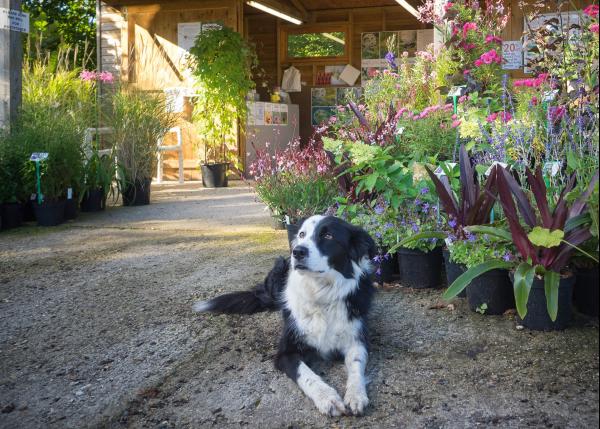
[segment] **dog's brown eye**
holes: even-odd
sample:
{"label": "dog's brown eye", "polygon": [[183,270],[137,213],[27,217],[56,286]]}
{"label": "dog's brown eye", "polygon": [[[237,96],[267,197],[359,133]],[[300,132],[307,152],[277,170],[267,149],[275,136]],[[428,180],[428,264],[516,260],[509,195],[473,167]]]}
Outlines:
{"label": "dog's brown eye", "polygon": [[304,238],[305,236],[305,232],[303,231],[299,233],[298,236],[300,238]]}
{"label": "dog's brown eye", "polygon": [[333,239],[333,235],[330,233],[326,233],[322,236],[326,239],[329,240]]}

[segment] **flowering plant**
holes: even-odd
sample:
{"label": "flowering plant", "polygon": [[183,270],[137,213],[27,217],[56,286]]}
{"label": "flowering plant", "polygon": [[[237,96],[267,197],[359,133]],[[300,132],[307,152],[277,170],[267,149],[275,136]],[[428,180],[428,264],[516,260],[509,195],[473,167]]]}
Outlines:
{"label": "flowering plant", "polygon": [[[422,238],[417,238],[421,235],[424,235],[429,232],[439,231],[441,227],[442,223],[439,213],[439,209],[434,200],[428,187],[422,186],[419,190],[419,196],[412,201],[408,201],[399,209],[398,222],[398,233],[404,240],[396,246],[404,247],[411,249],[415,249],[427,252],[431,251],[440,245],[440,240],[434,237]],[[415,240],[409,240],[414,236]],[[396,250],[393,247],[390,251]]]}
{"label": "flowering plant", "polygon": [[281,220],[287,215],[291,223],[295,223],[300,219],[322,213],[333,204],[338,194],[337,187],[330,160],[319,141],[311,139],[307,145],[302,148],[299,138],[291,141],[286,149],[282,151],[276,151],[273,155],[266,149],[262,150],[256,149],[256,159],[249,167],[249,174],[254,180],[252,185],[259,198],[267,205],[273,215]]}
{"label": "flowering plant", "polygon": [[493,260],[501,260],[509,262],[515,259],[515,250],[513,244],[503,239],[485,234],[479,234],[467,233],[467,237],[462,240],[452,241],[448,248],[450,256],[450,260],[455,263],[463,265],[468,269]]}

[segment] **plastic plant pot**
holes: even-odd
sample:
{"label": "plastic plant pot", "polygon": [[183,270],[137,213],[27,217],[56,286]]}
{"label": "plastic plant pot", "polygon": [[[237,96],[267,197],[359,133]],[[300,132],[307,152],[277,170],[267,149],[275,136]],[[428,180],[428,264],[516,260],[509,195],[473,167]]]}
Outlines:
{"label": "plastic plant pot", "polygon": [[425,252],[414,249],[400,248],[397,253],[399,268],[400,283],[405,286],[416,288],[436,288],[442,286],[442,275],[443,257],[441,247],[438,247],[429,252]]}

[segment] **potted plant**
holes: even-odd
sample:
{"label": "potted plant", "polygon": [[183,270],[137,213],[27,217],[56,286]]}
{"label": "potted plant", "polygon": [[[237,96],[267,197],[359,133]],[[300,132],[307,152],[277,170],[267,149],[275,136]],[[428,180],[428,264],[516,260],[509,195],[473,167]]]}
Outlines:
{"label": "potted plant", "polygon": [[[465,272],[488,261],[501,260],[508,262],[514,259],[514,249],[511,243],[492,235],[484,234],[473,234],[465,231],[466,238],[458,240],[453,237],[449,238],[450,244],[449,259],[452,263],[462,268],[450,285]],[[485,307],[485,314],[494,315],[502,315],[506,310],[516,307],[508,270],[504,269],[494,269],[474,278],[465,290],[468,303],[471,311],[483,313],[481,309]]]}
{"label": "potted plant", "polygon": [[249,175],[254,180],[251,184],[260,200],[267,205],[270,211],[281,216],[285,222],[289,241],[293,241],[297,232],[299,221],[315,214],[321,214],[333,205],[338,194],[335,178],[331,170],[330,160],[319,141],[311,140],[306,146],[301,147],[299,139],[294,139],[284,151],[277,151],[272,155],[267,149],[261,150],[256,150],[256,159],[249,167]]}
{"label": "potted plant", "polygon": [[255,87],[251,72],[258,64],[257,56],[253,46],[246,41],[241,34],[225,26],[200,33],[190,51],[191,69],[196,81],[198,96],[195,103],[193,117],[203,138],[204,150],[204,158],[201,168],[203,184],[206,187],[218,187],[227,186],[227,173],[229,164],[236,159],[228,147],[234,147],[237,142],[237,127],[245,120],[247,113],[246,94]]}
{"label": "potted plant", "polygon": [[86,162],[82,197],[81,204],[81,210],[85,212],[92,212],[104,210],[106,205],[106,200],[108,193],[112,188],[112,184],[115,174],[115,167],[113,157],[108,155],[100,156],[95,148]]}
{"label": "potted plant", "polygon": [[469,227],[470,231],[494,235],[514,244],[517,250],[516,258],[510,262],[500,259],[490,260],[471,268],[457,279],[448,289],[444,295],[448,299],[454,296],[475,278],[484,273],[496,269],[510,269],[517,312],[523,325],[535,330],[564,329],[571,318],[572,295],[575,278],[567,266],[576,247],[592,238],[586,215],[586,202],[598,182],[598,172],[594,177],[586,190],[569,206],[567,195],[574,189],[575,177],[571,178],[560,193],[552,210],[547,196],[548,192],[541,170],[537,169],[534,173],[527,169],[527,181],[534,197],[536,210],[526,193],[506,169],[500,167],[497,180],[500,200],[511,232],[498,228],[481,226]]}
{"label": "potted plant", "polygon": [[360,206],[360,208],[353,208],[352,212],[351,223],[364,229],[374,240],[377,246],[377,253],[372,261],[375,267],[374,276],[377,283],[381,284],[391,282],[398,269],[398,260],[395,253],[390,253],[390,249],[397,244],[398,240],[397,219],[397,212],[384,202],[374,202],[374,207],[368,206]]}
{"label": "potted plant", "polygon": [[7,133],[0,135],[0,216],[2,219],[1,229],[10,229],[20,226],[23,218],[23,204],[26,200],[27,194],[23,180],[23,173],[28,161],[28,157],[22,145]]}
{"label": "potted plant", "polygon": [[113,95],[112,102],[111,123],[114,129],[114,141],[119,171],[119,184],[124,206],[145,205],[150,203],[151,182],[157,161],[157,143],[175,123],[175,116],[167,110],[164,96],[136,90],[129,90],[123,89]]}
{"label": "potted plant", "polygon": [[[391,248],[390,252],[397,251],[399,270],[400,282],[405,285],[416,288],[430,288],[439,287],[442,282],[441,276],[443,263],[441,241],[435,233],[441,228],[441,219],[428,187],[420,187],[420,196],[412,200],[405,200],[399,211],[397,233],[403,240]],[[424,237],[420,234],[426,235],[430,233],[434,233],[431,237]]]}

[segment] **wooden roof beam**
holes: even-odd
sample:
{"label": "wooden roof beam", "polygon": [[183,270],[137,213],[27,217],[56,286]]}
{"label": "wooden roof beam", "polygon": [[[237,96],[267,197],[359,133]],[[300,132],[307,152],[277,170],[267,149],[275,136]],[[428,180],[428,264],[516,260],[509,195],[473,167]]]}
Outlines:
{"label": "wooden roof beam", "polygon": [[304,21],[310,21],[310,15],[311,15],[300,0],[291,0],[291,2],[295,8],[299,11]]}

